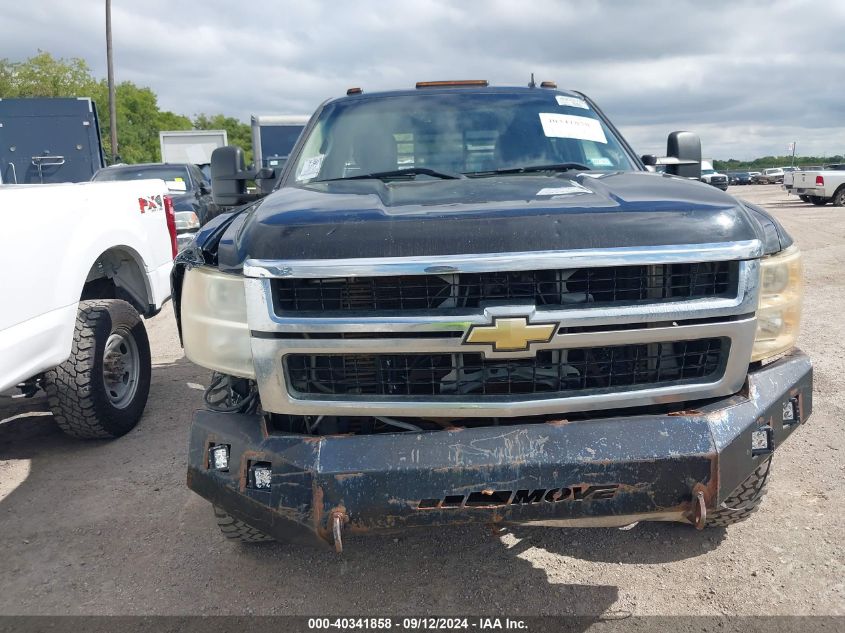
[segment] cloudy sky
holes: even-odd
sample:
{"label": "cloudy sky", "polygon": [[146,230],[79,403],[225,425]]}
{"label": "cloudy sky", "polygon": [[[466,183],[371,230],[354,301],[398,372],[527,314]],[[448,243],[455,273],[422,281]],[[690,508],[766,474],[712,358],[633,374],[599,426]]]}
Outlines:
{"label": "cloudy sky", "polygon": [[[343,94],[350,85],[372,90],[412,86],[419,79],[484,78],[501,85],[524,85],[533,71],[538,80],[556,80],[559,86],[581,90],[595,99],[640,153],[664,153],[666,133],[684,128],[700,133],[705,156],[742,159],[787,153],[786,144],[797,140],[798,154],[845,154],[845,0],[617,0],[429,0],[281,1],[259,2],[223,0],[112,0],[116,79],[153,87],[163,108],[188,115],[220,112],[247,120],[250,114],[310,113],[323,99]],[[0,24],[0,57],[21,61],[42,49],[61,57],[83,57],[98,76],[105,76],[104,0],[40,0],[36,2],[4,2]]]}

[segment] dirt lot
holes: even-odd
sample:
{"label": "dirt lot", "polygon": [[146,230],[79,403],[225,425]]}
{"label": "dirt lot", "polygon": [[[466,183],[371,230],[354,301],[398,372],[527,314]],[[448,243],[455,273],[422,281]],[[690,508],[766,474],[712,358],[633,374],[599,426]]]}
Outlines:
{"label": "dirt lot", "polygon": [[77,442],[60,434],[48,414],[19,416],[23,411],[45,410],[43,400],[0,404],[0,579],[0,614],[370,614],[424,613],[595,614],[845,614],[845,548],[836,508],[845,508],[842,482],[845,477],[845,348],[845,274],[845,208],[818,208],[787,197],[778,186],[751,186],[732,191],[772,210],[793,234],[804,252],[807,285],[801,346],[813,356],[816,368],[815,415],[776,454],[769,496],[754,519],[728,529],[699,532],[682,525],[641,524],[630,530],[516,529],[495,537],[482,528],[413,533],[395,537],[348,538],[342,558],[323,550],[297,550],[283,544],[255,547],[233,546],[219,536],[208,504],[184,487],[187,435],[192,411],[199,406],[208,374],[183,359],[170,308],[148,323],[154,352],[153,385],[146,413],[138,429],[115,442]]}

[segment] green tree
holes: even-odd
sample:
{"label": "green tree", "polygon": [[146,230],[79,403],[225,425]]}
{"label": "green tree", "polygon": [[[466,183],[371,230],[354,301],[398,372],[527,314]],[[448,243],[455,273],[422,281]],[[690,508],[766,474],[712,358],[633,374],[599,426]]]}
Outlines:
{"label": "green tree", "polygon": [[[123,163],[160,162],[159,132],[163,130],[172,130],[191,129],[190,118],[159,109],[156,96],[150,88],[136,86],[133,82],[121,82],[116,87],[116,101],[118,136],[118,153]],[[101,107],[99,110],[104,149],[107,155],[111,154],[110,143],[106,132],[109,128],[109,115],[107,109]],[[99,83],[96,91],[100,96],[95,96],[95,102],[108,103],[107,84],[104,80]]]}
{"label": "green tree", "polygon": [[55,97],[86,96],[96,82],[86,62],[79,58],[66,59],[53,57],[47,52],[39,51],[36,55],[22,62],[10,62],[6,59],[0,60],[0,97]]}
{"label": "green tree", "polygon": [[14,84],[14,77],[13,64],[7,59],[0,58],[0,97],[9,97],[13,96]]}
{"label": "green tree", "polygon": [[[98,109],[103,147],[106,156],[112,155],[108,133],[110,123],[107,81],[95,79],[85,61],[78,58],[65,59],[52,57],[48,52],[39,51],[36,55],[22,62],[15,62],[0,58],[0,98],[29,97],[71,97],[84,96],[91,97]],[[155,162],[160,161],[159,130],[190,130],[194,126],[188,117],[159,109],[156,95],[150,88],[138,86],[131,82],[122,82],[116,85],[116,102],[118,137],[118,152],[122,161],[131,163],[142,162]],[[238,124],[237,120],[217,115],[209,118],[214,120],[223,119],[234,130]]]}
{"label": "green tree", "polygon": [[201,113],[194,117],[193,122],[194,127],[199,130],[216,130],[221,129],[226,130],[228,143],[240,147],[244,150],[245,160],[248,166],[252,161],[252,149],[251,126],[232,117],[228,117],[220,114],[214,115],[209,115]]}

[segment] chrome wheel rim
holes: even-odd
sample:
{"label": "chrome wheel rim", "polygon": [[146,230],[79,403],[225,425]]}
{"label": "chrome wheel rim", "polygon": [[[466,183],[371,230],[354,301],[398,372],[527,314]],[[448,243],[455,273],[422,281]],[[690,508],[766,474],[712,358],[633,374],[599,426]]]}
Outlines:
{"label": "chrome wheel rim", "polygon": [[129,333],[116,333],[110,335],[106,343],[103,359],[103,382],[107,396],[112,405],[119,409],[126,408],[132,401],[137,391],[140,373],[140,357],[134,337]]}

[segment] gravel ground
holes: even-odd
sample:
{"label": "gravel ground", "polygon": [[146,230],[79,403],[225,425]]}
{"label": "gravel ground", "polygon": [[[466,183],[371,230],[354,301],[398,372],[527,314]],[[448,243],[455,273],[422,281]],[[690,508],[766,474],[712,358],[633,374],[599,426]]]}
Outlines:
{"label": "gravel ground", "polygon": [[216,529],[209,504],[185,488],[187,435],[192,411],[202,403],[199,385],[207,383],[209,373],[190,364],[182,356],[170,307],[147,323],[153,347],[153,384],[145,416],[136,431],[114,442],[78,442],[65,437],[55,427],[41,399],[0,403],[0,614],[367,614],[427,613],[592,614],[845,614],[843,531],[833,509],[845,507],[843,452],[845,303],[845,208],[805,206],[776,186],[750,186],[730,191],[766,206],[786,225],[804,251],[807,285],[801,346],[813,356],[816,369],[815,414],[776,454],[769,493],[760,511],[749,521],[724,530],[698,532],[683,525],[641,524],[630,530],[514,529],[496,537],[479,527],[346,539],[342,558],[329,551],[293,548],[284,544],[250,547],[225,543]]}

